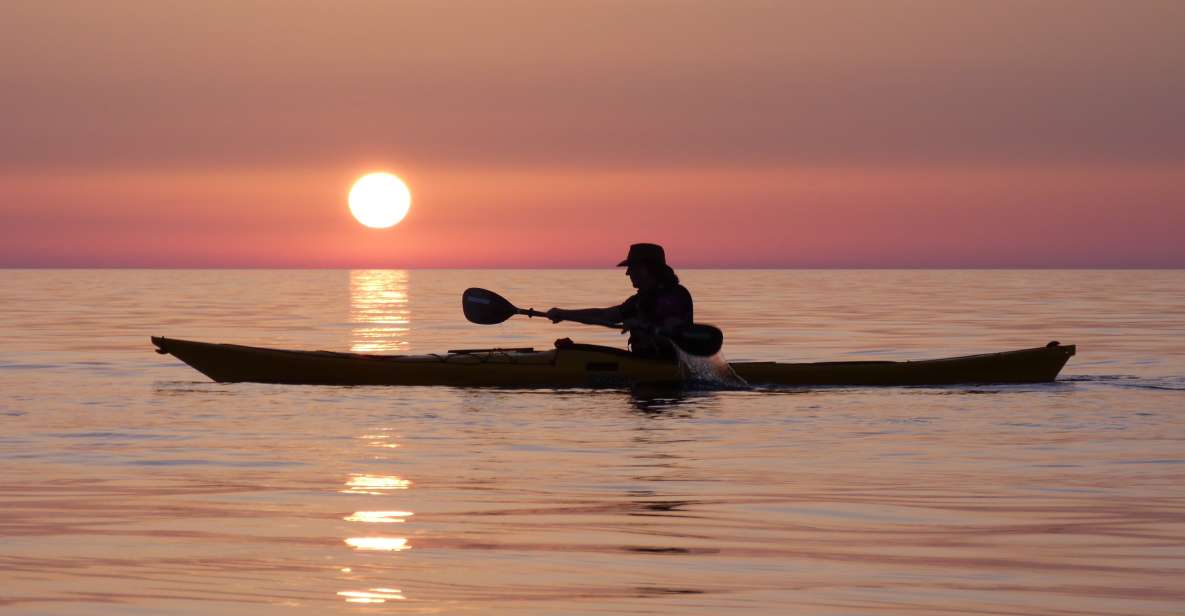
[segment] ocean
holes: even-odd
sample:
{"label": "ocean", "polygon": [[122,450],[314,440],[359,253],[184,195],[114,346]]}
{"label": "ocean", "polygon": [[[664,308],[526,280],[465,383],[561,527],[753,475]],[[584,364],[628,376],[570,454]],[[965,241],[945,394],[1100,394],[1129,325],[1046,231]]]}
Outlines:
{"label": "ocean", "polygon": [[275,347],[381,353],[423,353],[488,346],[548,348],[556,338],[623,346],[624,338],[612,330],[523,318],[491,327],[466,323],[459,308],[462,289],[479,285],[535,309],[613,305],[632,293],[622,270],[0,270],[0,612],[16,614],[671,614],[1005,614],[1180,615],[1185,606],[1185,271],[681,270],[696,299],[697,319],[723,328],[728,360],[812,361],[929,358],[1041,346],[1054,339],[1079,348],[1056,383],[1030,385],[887,388],[831,387],[645,393],[631,390],[547,390],[215,384],[171,356],[154,354],[149,335]]}

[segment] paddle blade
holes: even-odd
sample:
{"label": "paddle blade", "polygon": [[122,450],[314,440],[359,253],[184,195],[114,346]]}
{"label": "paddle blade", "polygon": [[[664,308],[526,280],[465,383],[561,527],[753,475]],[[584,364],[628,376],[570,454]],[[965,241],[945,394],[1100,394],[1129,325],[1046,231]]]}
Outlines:
{"label": "paddle blade", "polygon": [[497,324],[505,321],[517,313],[517,308],[507,300],[494,292],[478,288],[469,288],[462,294],[462,306],[465,317],[471,322],[478,324]]}
{"label": "paddle blade", "polygon": [[723,335],[720,329],[710,325],[702,324],[694,324],[688,327],[678,330],[669,339],[688,355],[703,356],[715,355],[721,348],[723,343]]}

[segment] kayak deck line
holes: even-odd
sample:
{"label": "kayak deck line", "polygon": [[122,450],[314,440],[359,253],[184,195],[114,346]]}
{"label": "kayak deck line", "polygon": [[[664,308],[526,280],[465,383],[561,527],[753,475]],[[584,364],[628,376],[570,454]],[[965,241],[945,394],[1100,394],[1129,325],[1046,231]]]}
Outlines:
{"label": "kayak deck line", "polygon": [[[480,387],[622,387],[645,383],[678,384],[684,381],[679,365],[671,361],[642,357],[623,349],[589,344],[568,344],[559,348],[537,351],[532,348],[459,349],[440,354],[408,355],[383,355],[320,351],[302,351],[152,337],[157,353],[172,355],[215,381],[333,385],[402,385]],[[1044,347],[939,359],[904,361],[856,361],[789,363],[768,361],[731,363],[734,372],[752,385],[795,386],[820,385],[892,386],[1053,382],[1070,357],[1076,354],[1076,346],[1052,342]]]}

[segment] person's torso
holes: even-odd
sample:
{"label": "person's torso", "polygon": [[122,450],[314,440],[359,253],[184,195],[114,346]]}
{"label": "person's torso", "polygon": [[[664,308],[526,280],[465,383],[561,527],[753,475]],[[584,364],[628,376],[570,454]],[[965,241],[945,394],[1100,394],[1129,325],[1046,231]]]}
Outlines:
{"label": "person's torso", "polygon": [[654,328],[689,326],[693,323],[694,315],[693,301],[690,292],[680,284],[675,283],[661,286],[647,291],[640,291],[623,303],[623,317],[639,321],[636,327],[630,328],[630,347],[637,352],[656,355],[664,354],[663,347],[654,335]]}

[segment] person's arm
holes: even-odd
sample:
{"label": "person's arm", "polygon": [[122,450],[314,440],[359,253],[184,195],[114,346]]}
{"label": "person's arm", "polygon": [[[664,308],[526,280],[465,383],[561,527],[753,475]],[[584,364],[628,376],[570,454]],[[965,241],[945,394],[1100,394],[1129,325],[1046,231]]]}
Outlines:
{"label": "person's arm", "polygon": [[551,308],[545,315],[555,323],[562,321],[571,321],[593,325],[600,325],[614,327],[622,323],[622,312],[620,306],[609,308],[569,309]]}

